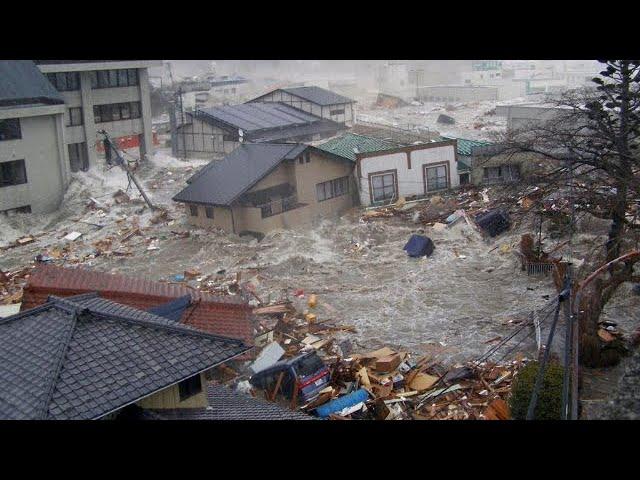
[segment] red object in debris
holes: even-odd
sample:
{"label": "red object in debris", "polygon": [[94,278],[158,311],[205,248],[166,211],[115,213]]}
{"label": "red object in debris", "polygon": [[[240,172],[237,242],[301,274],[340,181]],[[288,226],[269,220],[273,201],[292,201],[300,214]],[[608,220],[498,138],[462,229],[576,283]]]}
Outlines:
{"label": "red object in debris", "polygon": [[294,292],[294,296],[301,298],[305,295],[303,290],[301,289],[296,289]]}
{"label": "red object in debris", "polygon": [[[253,320],[252,309],[247,302],[236,296],[217,296],[191,289],[178,285],[151,281],[143,279],[75,268],[65,268],[52,265],[41,265],[34,270],[23,292],[21,311],[33,308],[46,303],[49,295],[64,297],[97,291],[100,297],[135,308],[146,310],[185,295],[192,296],[192,304],[186,309],[180,322],[206,332],[243,340],[248,345],[253,345]],[[238,358],[245,359],[251,356],[248,352]]]}

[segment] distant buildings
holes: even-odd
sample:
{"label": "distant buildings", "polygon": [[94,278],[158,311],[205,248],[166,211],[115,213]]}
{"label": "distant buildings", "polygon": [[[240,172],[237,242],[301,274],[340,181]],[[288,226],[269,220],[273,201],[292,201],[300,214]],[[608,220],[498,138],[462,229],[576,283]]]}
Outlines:
{"label": "distant buildings", "polygon": [[455,85],[435,85],[433,86],[426,86],[418,87],[418,100],[426,102],[444,102],[448,103],[461,102],[465,103],[483,101],[493,101],[498,100],[498,88],[487,86]]}

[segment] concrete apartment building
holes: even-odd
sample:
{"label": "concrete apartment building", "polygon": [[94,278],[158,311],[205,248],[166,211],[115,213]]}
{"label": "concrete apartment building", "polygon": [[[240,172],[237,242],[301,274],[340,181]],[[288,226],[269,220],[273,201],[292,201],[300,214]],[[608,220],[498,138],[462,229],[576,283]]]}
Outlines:
{"label": "concrete apartment building", "polygon": [[56,209],[62,199],[69,180],[64,131],[64,121],[65,107],[63,98],[40,72],[32,61],[0,61],[0,212],[46,213]]}
{"label": "concrete apartment building", "polygon": [[104,156],[104,146],[96,130],[104,129],[133,155],[141,158],[152,152],[152,134],[149,83],[147,68],[161,63],[152,61],[23,61],[0,61],[0,212],[48,213],[57,209],[69,184],[71,172],[86,170],[92,165],[98,165]]}
{"label": "concrete apartment building", "polygon": [[274,229],[294,227],[310,223],[318,217],[335,215],[353,206],[356,200],[355,187],[352,177],[353,162],[303,144],[243,143],[222,160],[214,160],[188,180],[188,186],[176,195],[172,200],[187,204],[188,219],[191,224],[202,227],[212,227],[239,234],[256,234],[260,236]]}
{"label": "concrete apartment building", "polygon": [[153,142],[151,118],[150,91],[148,67],[161,66],[161,61],[137,60],[35,60],[38,67],[62,96],[66,108],[64,115],[66,153],[71,171],[86,170],[91,166],[99,164],[104,157],[104,147],[101,136],[95,132],[104,129],[112,138],[117,139],[118,145],[134,156],[142,159],[153,151]]}

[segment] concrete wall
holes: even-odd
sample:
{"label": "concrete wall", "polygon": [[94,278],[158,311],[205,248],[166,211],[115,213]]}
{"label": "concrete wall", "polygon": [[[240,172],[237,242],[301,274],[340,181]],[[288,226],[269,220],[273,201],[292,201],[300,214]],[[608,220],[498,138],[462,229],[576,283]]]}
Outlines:
{"label": "concrete wall", "polygon": [[427,189],[424,171],[424,165],[433,166],[444,163],[447,167],[448,173],[449,189],[459,186],[459,177],[457,173],[456,152],[455,142],[446,142],[435,146],[431,144],[407,147],[390,152],[377,152],[357,155],[357,168],[360,191],[360,204],[365,205],[371,205],[371,196],[369,180],[369,175],[376,172],[382,172],[395,169],[398,196],[420,196],[430,193]]}
{"label": "concrete wall", "polygon": [[507,121],[507,129],[512,130],[520,130],[526,128],[533,127],[558,117],[563,111],[562,109],[545,106],[529,105],[511,105],[507,106],[500,106],[496,107],[496,115],[506,117]]}
{"label": "concrete wall", "polygon": [[293,162],[285,162],[254,186],[249,192],[254,192],[284,183],[288,183],[295,187],[298,195],[298,202],[306,205],[262,219],[261,209],[254,207],[233,206],[233,208],[214,207],[214,219],[205,218],[205,206],[198,206],[198,217],[191,217],[187,205],[186,210],[189,223],[201,227],[212,227],[232,231],[235,226],[235,233],[250,232],[266,233],[272,230],[307,225],[320,218],[334,216],[353,206],[355,186],[353,181],[350,182],[349,193],[318,203],[316,192],[316,185],[323,182],[352,175],[353,165],[349,163],[327,158],[317,153],[311,153],[309,162],[299,163],[298,159]]}
{"label": "concrete wall", "polygon": [[180,401],[179,388],[178,383],[141,400],[137,403],[140,407],[150,409],[194,408],[205,408],[208,404],[206,389],[207,381],[204,373],[200,373],[202,388],[201,392],[183,401]]}
{"label": "concrete wall", "polygon": [[0,211],[12,209],[30,205],[32,213],[48,213],[57,209],[62,199],[69,180],[69,168],[64,141],[63,111],[61,106],[58,114],[51,114],[19,117],[22,139],[0,141],[0,162],[23,159],[25,160],[27,183],[19,185],[0,187]]}
{"label": "concrete wall", "polygon": [[[320,117],[332,120],[339,123],[342,123],[350,127],[354,125],[356,120],[356,112],[355,103],[323,106],[315,104],[280,90],[277,90],[255,100],[257,102],[281,102],[292,106],[296,108]],[[331,115],[331,110],[340,110],[344,109],[344,114]]]}

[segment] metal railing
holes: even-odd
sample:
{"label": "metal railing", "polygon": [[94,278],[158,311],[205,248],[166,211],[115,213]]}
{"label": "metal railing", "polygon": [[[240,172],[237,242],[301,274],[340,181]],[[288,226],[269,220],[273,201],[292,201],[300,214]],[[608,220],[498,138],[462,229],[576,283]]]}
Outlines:
{"label": "metal railing", "polygon": [[261,212],[262,218],[264,218],[279,214],[296,208],[299,206],[297,197],[297,193],[289,196],[276,200],[267,203],[256,205],[256,208],[261,208]]}

